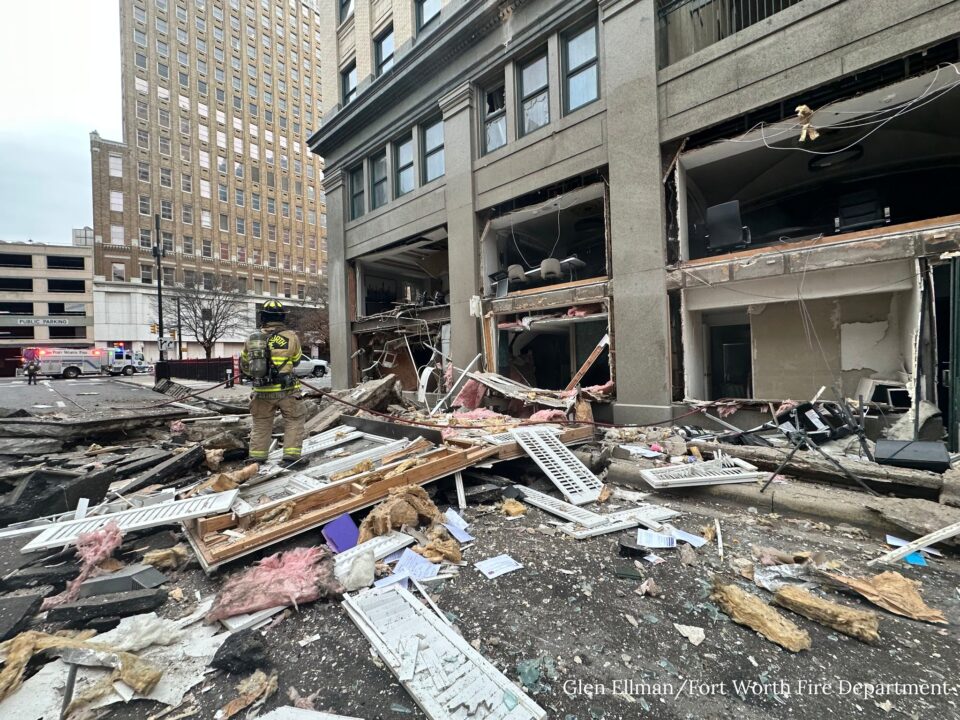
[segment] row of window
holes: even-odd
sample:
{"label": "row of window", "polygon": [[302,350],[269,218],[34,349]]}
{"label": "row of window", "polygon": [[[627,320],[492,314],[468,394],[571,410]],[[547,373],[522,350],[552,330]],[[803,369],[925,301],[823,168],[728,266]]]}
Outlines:
{"label": "row of window", "polygon": [[[564,114],[568,114],[599,99],[598,27],[595,21],[586,26],[579,26],[561,35],[561,47],[562,105]],[[516,124],[518,135],[522,137],[550,123],[549,53],[544,47],[517,65],[516,78]],[[507,103],[504,83],[485,91],[483,113],[483,152],[491,152],[507,144]]]}
{"label": "row of window", "polygon": [[[146,249],[152,248],[154,243],[154,231],[148,228],[139,228],[139,238],[131,244]],[[110,231],[111,245],[125,245],[124,227],[120,225],[111,225]],[[204,237],[196,248],[200,250],[200,256],[212,259],[213,240],[208,237]],[[165,252],[174,253],[173,232],[161,231],[161,244]],[[182,253],[189,255],[194,254],[195,250],[194,238],[190,235],[183,235]],[[263,246],[259,245],[252,248],[254,264],[259,264]],[[246,262],[246,245],[237,245],[238,261]],[[228,260],[229,256],[224,249],[229,247],[229,242],[220,240],[221,259]],[[318,244],[316,236],[310,236],[309,241],[310,250],[317,250]],[[304,238],[302,233],[298,233],[296,237],[296,247],[304,248]],[[290,244],[290,229],[284,229],[283,241],[286,246]],[[298,269],[302,269],[303,260],[302,251],[297,251],[301,256],[297,260]],[[276,241],[275,227],[271,226],[273,233],[269,240]],[[276,251],[268,251],[270,257],[276,258]],[[291,261],[288,254],[284,261],[287,266]],[[324,251],[327,244],[323,241]]]}
{"label": "row of window", "polygon": [[[211,291],[215,289],[217,282],[221,280],[219,276],[206,272],[198,274],[194,271],[184,270],[182,274],[184,287],[202,286],[206,290]],[[120,282],[126,281],[126,263],[115,262],[111,264],[111,277],[113,281]],[[144,284],[152,284],[154,280],[155,266],[147,264],[140,264],[140,281]],[[238,276],[233,281],[233,289],[239,294],[246,294],[250,291],[247,276]],[[176,273],[175,268],[166,266],[162,268],[163,284],[171,286],[176,284]],[[253,278],[253,294],[264,295],[264,281],[260,278]],[[279,281],[268,280],[269,295],[276,297],[280,289]],[[307,292],[305,284],[297,284],[297,299],[305,300]],[[288,298],[292,297],[292,283],[283,282],[283,296]]]}
{"label": "row of window", "polygon": [[[415,189],[417,180],[415,164],[416,153],[414,139],[419,138],[420,182],[426,184],[444,175],[445,171],[445,156],[443,119],[436,119],[421,125],[400,137],[348,172],[348,184],[350,196],[350,219],[356,219],[364,215],[367,210],[367,195],[369,191],[369,210],[374,210],[386,204],[391,197],[398,198]],[[390,163],[393,169],[392,175],[393,183],[392,196],[390,190]]]}
{"label": "row of window", "polygon": [[[391,69],[394,63],[395,43],[393,26],[391,25],[374,39],[374,76],[379,77]],[[415,0],[416,28],[418,34],[430,29],[439,18],[441,10],[441,0]],[[354,60],[341,71],[340,85],[341,89],[341,103],[344,107],[356,98],[358,79],[356,60]],[[354,0],[340,0],[340,21],[343,22],[354,13]]]}

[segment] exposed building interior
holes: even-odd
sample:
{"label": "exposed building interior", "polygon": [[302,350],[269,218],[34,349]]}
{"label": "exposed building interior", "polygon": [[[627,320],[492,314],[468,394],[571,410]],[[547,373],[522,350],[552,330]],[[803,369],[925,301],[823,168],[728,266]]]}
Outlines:
{"label": "exposed building interior", "polygon": [[682,375],[683,397],[692,399],[807,400],[823,392],[828,399],[863,398],[893,411],[909,406],[916,396],[948,410],[948,383],[943,372],[949,361],[951,282],[947,259],[926,251],[922,237],[944,238],[960,226],[960,203],[952,179],[960,165],[960,130],[952,120],[960,110],[960,69],[946,63],[935,70],[797,116],[680,153],[666,200],[677,230],[674,272],[683,276],[684,288],[674,295],[672,325],[680,328],[681,350],[674,349],[675,376]]}
{"label": "exposed building interior", "polygon": [[608,276],[606,205],[605,187],[602,181],[582,187],[577,187],[555,194],[549,200],[507,212],[490,220],[481,239],[486,295],[504,296],[512,292],[544,289],[558,284]]}
{"label": "exposed building interior", "polygon": [[450,286],[446,229],[441,227],[422,235],[362,256],[353,262],[356,281],[356,306],[352,314],[355,346],[354,360],[360,378],[370,378],[393,372],[397,376],[404,390],[432,392],[439,386],[449,352],[449,298]]}
{"label": "exposed building interior", "polygon": [[822,108],[814,114],[815,128],[804,137],[804,124],[799,118],[761,127],[750,133],[682,154],[678,180],[686,222],[680,222],[681,258],[698,259],[746,247],[770,246],[942,217],[960,212],[960,198],[952,189],[960,160],[960,129],[954,121],[960,109],[960,72],[952,65]]}

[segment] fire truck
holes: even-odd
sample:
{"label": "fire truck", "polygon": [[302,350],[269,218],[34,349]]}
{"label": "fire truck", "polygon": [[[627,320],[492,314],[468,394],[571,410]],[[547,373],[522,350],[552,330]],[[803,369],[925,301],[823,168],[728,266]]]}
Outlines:
{"label": "fire truck", "polygon": [[24,364],[34,359],[40,364],[40,374],[71,379],[81,375],[102,374],[109,366],[108,350],[99,348],[77,349],[46,347],[24,348],[22,355]]}

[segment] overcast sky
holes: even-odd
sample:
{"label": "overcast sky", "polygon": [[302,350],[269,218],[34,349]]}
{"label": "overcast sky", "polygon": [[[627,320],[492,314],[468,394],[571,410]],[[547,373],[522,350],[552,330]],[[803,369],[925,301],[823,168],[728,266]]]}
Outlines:
{"label": "overcast sky", "polygon": [[89,133],[95,129],[108,139],[122,140],[118,0],[5,0],[0,25],[0,240],[70,244],[72,228],[92,225],[92,211]]}

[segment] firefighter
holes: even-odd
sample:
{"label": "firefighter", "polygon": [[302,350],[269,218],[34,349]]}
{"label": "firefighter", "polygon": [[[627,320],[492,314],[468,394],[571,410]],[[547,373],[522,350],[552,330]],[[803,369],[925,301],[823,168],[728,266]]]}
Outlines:
{"label": "firefighter", "polygon": [[253,387],[250,402],[252,429],[249,446],[250,460],[262,461],[267,458],[276,412],[278,408],[284,420],[283,462],[286,466],[300,460],[305,430],[306,409],[300,393],[300,384],[293,371],[302,357],[300,342],[296,334],[285,326],[287,312],[282,303],[276,300],[268,300],[263,306],[260,316],[260,329],[248,337],[240,358],[241,372],[252,380]]}
{"label": "firefighter", "polygon": [[38,383],[37,377],[40,369],[39,363],[37,362],[35,358],[31,358],[25,366],[25,371],[28,381],[28,385],[37,385]]}

